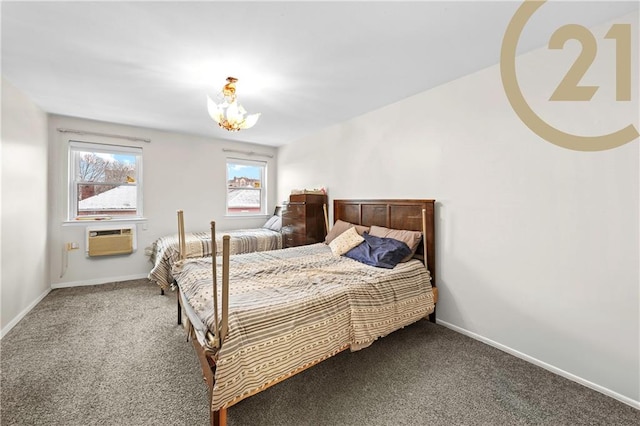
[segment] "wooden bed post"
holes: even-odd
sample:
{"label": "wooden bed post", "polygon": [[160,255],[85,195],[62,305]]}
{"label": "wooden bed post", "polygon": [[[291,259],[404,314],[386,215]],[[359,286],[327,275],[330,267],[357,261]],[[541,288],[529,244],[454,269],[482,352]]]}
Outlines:
{"label": "wooden bed post", "polygon": [[211,221],[210,224],[211,228],[212,248],[212,284],[213,296],[214,324],[214,346],[219,347],[220,340],[219,336],[218,325],[218,307],[217,284],[217,271],[216,248],[215,221]]}
{"label": "wooden bed post", "polygon": [[[228,332],[228,310],[229,288],[229,267],[230,245],[230,235],[223,235],[222,286],[222,319],[218,328],[218,314],[216,260],[215,229],[215,222],[211,221],[212,243],[213,245],[212,250],[214,305],[214,313],[215,319],[214,323],[215,333],[214,343],[217,348],[220,348]],[[227,426],[227,408],[222,408],[214,411],[212,407],[213,402],[212,398],[214,381],[213,374],[211,370],[211,383],[209,384],[210,426]]]}
{"label": "wooden bed post", "polygon": [[329,221],[328,217],[327,204],[323,204],[323,208],[325,224],[326,233],[329,234],[330,230]]}
{"label": "wooden bed post", "polygon": [[427,236],[427,224],[426,209],[422,209],[422,231],[423,239],[422,237],[423,247],[424,263],[426,268],[428,269],[428,265],[427,261],[428,257],[427,240],[426,242]]}
{"label": "wooden bed post", "polygon": [[178,232],[179,252],[179,256],[180,260],[184,260],[186,257],[185,236],[184,223],[183,210],[177,210],[178,222]]}
{"label": "wooden bed post", "polygon": [[[179,259],[182,260],[186,257],[185,251],[186,251],[184,242],[185,238],[183,210],[177,210],[178,230],[179,257]],[[177,309],[177,324],[182,326],[182,309],[180,301],[180,291],[178,286],[176,291]],[[164,291],[161,292],[164,294]]]}
{"label": "wooden bed post", "polygon": [[[422,241],[423,239],[424,263],[426,268],[429,269],[428,264],[428,257],[427,240],[426,242],[427,236],[427,218],[426,209],[422,209],[422,220],[423,236]],[[436,286],[432,286],[432,290],[434,299],[434,303],[438,304],[437,303],[438,295],[438,290]],[[436,307],[434,305],[434,311],[429,317],[429,321],[435,323],[436,311],[435,312]]]}
{"label": "wooden bed post", "polygon": [[213,411],[212,410],[210,420],[211,418],[211,426],[226,426],[227,424],[227,408],[223,408],[217,411]]}
{"label": "wooden bed post", "polygon": [[222,277],[223,281],[222,286],[222,317],[219,340],[221,345],[227,335],[228,331],[228,316],[229,310],[228,306],[229,302],[229,271],[230,235],[223,235],[223,262]]}

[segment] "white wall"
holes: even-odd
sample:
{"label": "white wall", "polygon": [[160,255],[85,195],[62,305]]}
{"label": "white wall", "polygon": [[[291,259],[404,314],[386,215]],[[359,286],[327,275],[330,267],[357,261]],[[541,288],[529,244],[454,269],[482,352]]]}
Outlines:
{"label": "white wall", "polygon": [[[497,65],[335,126],[278,150],[279,198],[284,200],[291,189],[325,184],[331,198],[435,198],[439,300],[438,315],[439,322],[471,335],[638,407],[640,398],[639,315],[639,140],[611,150],[598,152],[579,152],[557,147],[536,136],[517,118],[505,95]],[[518,58],[518,74],[524,91],[534,109],[546,114],[545,119],[569,132],[582,130],[588,134],[606,133],[627,124],[638,124],[638,51],[634,49],[634,100],[623,105],[612,100],[612,69],[609,65],[614,43],[600,44],[598,60],[582,83],[603,85],[593,103],[552,105],[546,100],[574,58],[563,60],[544,48]],[[615,22],[632,22],[637,33],[637,13]],[[598,41],[609,26],[597,30]]]}
{"label": "white wall", "polygon": [[[50,242],[49,247],[51,259],[50,278],[53,287],[94,284],[146,276],[152,266],[144,250],[158,237],[177,232],[176,210],[183,209],[185,213],[185,227],[187,231],[208,231],[210,221],[215,219],[217,230],[262,226],[266,217],[242,218],[225,218],[226,179],[225,160],[227,155],[235,157],[269,161],[267,184],[276,191],[276,148],[133,127],[60,116],[51,116],[49,122],[50,156]],[[148,221],[137,225],[138,249],[132,255],[88,258],[85,253],[85,235],[86,223],[69,225],[63,224],[67,217],[67,188],[68,142],[70,140],[139,146],[143,147],[143,177],[144,195],[143,212]],[[57,131],[58,127],[63,128],[152,139],[149,143],[85,135],[81,136]],[[223,148],[246,150],[274,155],[273,158],[224,153]],[[66,252],[64,246],[69,242],[78,242],[81,249]],[[273,195],[269,200],[268,211],[272,212],[277,200]]]}
{"label": "white wall", "polygon": [[2,77],[1,184],[1,230],[0,326],[2,337],[34,306],[49,292],[48,270],[49,266],[47,246],[47,206],[48,202],[47,183],[47,115],[12,85]]}

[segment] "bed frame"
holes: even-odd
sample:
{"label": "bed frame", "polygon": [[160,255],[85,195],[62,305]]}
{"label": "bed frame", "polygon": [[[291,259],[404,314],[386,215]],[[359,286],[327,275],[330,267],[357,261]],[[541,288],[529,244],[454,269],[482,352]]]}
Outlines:
{"label": "bed frame", "polygon": [[[435,259],[434,200],[333,200],[334,221],[341,220],[359,225],[370,226],[374,225],[397,229],[421,231],[425,237],[416,254],[426,265],[430,273],[435,302],[437,302],[437,289],[435,285],[436,269]],[[215,380],[216,356],[219,349],[223,344],[228,331],[229,271],[229,236],[223,236],[223,243],[221,320],[212,333],[204,327],[196,324],[199,320],[188,304],[183,302],[179,287],[177,292],[179,316],[184,309],[188,319],[188,334],[202,367],[203,377],[209,388],[210,412],[210,425],[215,426],[227,426],[227,408],[245,398],[251,396],[288,378],[316,364],[307,365],[298,369],[282,379],[268,384],[257,390],[234,401],[226,407],[218,410],[211,409],[211,397]],[[212,262],[213,274],[214,316],[218,317],[216,262]],[[184,235],[184,223],[181,211],[178,211],[178,221],[179,235]],[[211,222],[211,233],[215,235],[215,222]],[[429,317],[430,321],[435,322],[435,310]],[[181,250],[183,249],[184,237],[179,237]]]}

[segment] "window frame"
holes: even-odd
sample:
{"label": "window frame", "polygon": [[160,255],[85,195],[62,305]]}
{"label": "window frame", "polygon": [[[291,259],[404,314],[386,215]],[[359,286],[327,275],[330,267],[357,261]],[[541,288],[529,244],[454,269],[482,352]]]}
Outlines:
{"label": "window frame", "polygon": [[[234,157],[225,157],[225,215],[228,217],[246,217],[267,216],[268,200],[268,187],[267,183],[268,169],[268,161],[252,160]],[[242,165],[262,168],[261,169],[261,187],[259,187],[261,204],[259,212],[251,211],[246,212],[230,211],[229,200],[229,181],[234,177],[229,175],[229,164],[234,165]]]}
{"label": "window frame", "polygon": [[[142,147],[120,145],[69,140],[68,149],[68,189],[67,193],[68,197],[67,220],[70,222],[75,222],[109,216],[114,220],[135,220],[144,219],[143,212],[143,151]],[[78,187],[81,182],[77,181],[76,178],[80,165],[80,152],[90,152],[100,154],[109,154],[135,156],[135,170],[136,198],[136,211],[134,214],[112,215],[108,213],[95,215],[78,215]],[[101,182],[95,184],[115,184],[122,185],[121,182]]]}

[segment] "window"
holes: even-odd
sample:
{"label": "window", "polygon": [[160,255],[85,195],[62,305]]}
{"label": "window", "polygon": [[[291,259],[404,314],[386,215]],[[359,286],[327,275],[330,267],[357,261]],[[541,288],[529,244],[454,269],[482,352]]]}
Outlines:
{"label": "window", "polygon": [[70,141],[69,156],[69,220],[97,217],[130,218],[142,218],[142,148],[99,144]]}
{"label": "window", "polygon": [[227,198],[226,202],[227,210],[227,215],[239,216],[244,215],[262,215],[266,214],[267,197],[266,194],[266,162],[243,160],[228,158],[226,162],[227,174]]}

